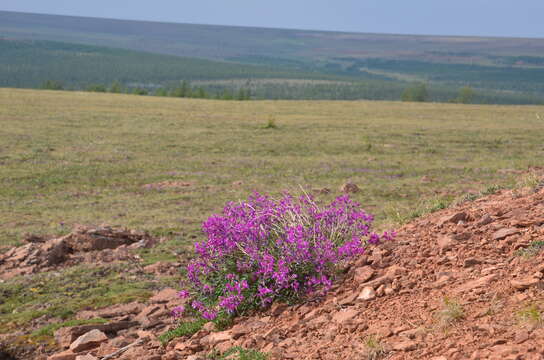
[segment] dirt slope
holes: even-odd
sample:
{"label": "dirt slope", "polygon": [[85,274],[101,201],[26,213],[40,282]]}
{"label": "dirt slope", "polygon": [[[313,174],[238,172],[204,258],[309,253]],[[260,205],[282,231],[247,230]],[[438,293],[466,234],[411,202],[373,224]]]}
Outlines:
{"label": "dirt slope", "polygon": [[[343,277],[326,298],[290,307],[282,304],[275,304],[265,313],[237,319],[232,329],[215,333],[210,323],[191,337],[177,338],[163,348],[156,337],[175,325],[168,310],[180,302],[174,289],[165,289],[145,304],[136,303],[80,313],[79,318],[103,317],[109,320],[109,324],[60,329],[56,334],[58,343],[69,350],[49,356],[53,360],[102,358],[124,347],[130,347],[110,359],[146,359],[151,360],[200,359],[213,350],[223,351],[237,345],[266,352],[279,359],[544,359],[544,188],[505,191],[435,213],[399,228],[396,240],[377,247],[349,267]],[[77,337],[95,328],[107,336],[93,338],[84,346]],[[45,359],[48,355],[35,355]]]}

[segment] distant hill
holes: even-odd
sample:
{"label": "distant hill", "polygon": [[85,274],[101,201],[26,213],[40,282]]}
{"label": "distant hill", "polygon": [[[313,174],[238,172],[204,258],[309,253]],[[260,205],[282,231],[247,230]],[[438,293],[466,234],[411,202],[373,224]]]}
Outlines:
{"label": "distant hill", "polygon": [[336,77],[305,71],[225,62],[202,59],[165,55],[95,46],[38,40],[14,40],[0,39],[0,87],[36,87],[48,80],[58,80],[68,87],[81,88],[88,84],[108,84],[115,80],[125,84],[138,83],[144,86],[166,86],[178,83],[183,80],[261,79],[265,78],[284,79],[332,79]]}
{"label": "distant hill", "polygon": [[[423,36],[372,34],[166,23],[33,14],[0,11],[0,82],[0,86],[33,87],[47,79],[57,80],[78,89],[89,83],[106,83],[116,80],[127,83],[155,86],[167,86],[180,80],[205,81],[208,88],[219,89],[226,86],[224,82],[210,84],[210,80],[237,80],[228,86],[238,87],[249,80],[269,80],[251,84],[255,94],[262,98],[313,99],[399,99],[404,89],[417,82],[427,83],[431,91],[429,101],[450,101],[461,87],[470,86],[476,90],[475,103],[544,103],[544,39]],[[284,81],[278,84],[277,79],[323,80],[335,83],[296,83]]]}
{"label": "distant hill", "polygon": [[425,36],[374,34],[278,29],[247,27],[183,24],[122,20],[20,13],[0,11],[0,34],[7,37],[59,41],[106,46],[183,56],[223,59],[245,57],[264,57],[290,59],[305,59],[313,62],[317,59],[339,57],[367,58],[372,57],[388,57],[423,60],[423,58],[452,62],[471,63],[487,59],[491,56],[544,56],[544,39]]}

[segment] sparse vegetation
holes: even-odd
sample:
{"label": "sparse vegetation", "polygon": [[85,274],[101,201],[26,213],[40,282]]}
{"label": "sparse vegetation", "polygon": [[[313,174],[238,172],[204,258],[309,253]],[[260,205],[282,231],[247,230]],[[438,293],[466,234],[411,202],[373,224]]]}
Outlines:
{"label": "sparse vegetation", "polygon": [[387,351],[385,347],[379,340],[376,335],[371,335],[366,337],[363,342],[365,350],[366,360],[379,360],[387,355]]}
{"label": "sparse vegetation", "polygon": [[206,359],[215,360],[265,360],[269,359],[268,355],[262,352],[256,350],[250,349],[245,349],[241,347],[233,347],[225,352],[224,354],[214,353],[208,355]]}
{"label": "sparse vegetation", "polygon": [[517,312],[517,316],[519,320],[522,324],[532,326],[536,326],[540,327],[540,326],[544,325],[544,316],[542,311],[537,304],[533,303],[528,305],[521,309]]}
{"label": "sparse vegetation", "polygon": [[463,319],[465,315],[464,310],[461,304],[455,299],[446,296],[443,300],[443,305],[442,309],[438,310],[436,315],[440,328],[446,328],[452,324]]}
{"label": "sparse vegetation", "polygon": [[159,336],[159,340],[164,346],[173,339],[184,336],[190,336],[199,331],[202,327],[208,320],[203,319],[199,319],[191,322],[186,322],[180,323],[174,330],[170,330]]}
{"label": "sparse vegetation", "polygon": [[421,83],[412,86],[404,90],[401,96],[402,101],[409,102],[423,102],[427,101],[429,96],[426,83]]}
{"label": "sparse vegetation", "polygon": [[519,249],[515,252],[517,256],[521,256],[527,258],[533,257],[541,253],[544,249],[544,241],[540,240],[538,240],[530,243],[528,247]]}
{"label": "sparse vegetation", "polygon": [[264,129],[277,129],[278,127],[276,123],[275,117],[271,116],[270,116],[267,121],[264,127]]}

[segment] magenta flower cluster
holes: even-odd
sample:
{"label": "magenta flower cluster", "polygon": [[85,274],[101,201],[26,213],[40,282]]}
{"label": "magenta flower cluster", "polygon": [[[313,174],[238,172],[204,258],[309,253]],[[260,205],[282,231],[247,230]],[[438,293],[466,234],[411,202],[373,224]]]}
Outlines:
{"label": "magenta flower cluster", "polygon": [[[331,287],[338,265],[364,253],[366,247],[394,237],[393,233],[376,234],[370,231],[374,217],[362,210],[360,204],[351,200],[347,195],[338,197],[327,206],[319,207],[310,196],[306,195],[297,198],[287,195],[278,200],[255,193],[246,201],[238,203],[228,203],[221,214],[212,216],[202,225],[208,240],[195,244],[196,257],[187,267],[187,282],[180,296],[193,298],[189,309],[210,320],[221,314],[234,314],[247,309],[267,306],[277,299],[292,300],[317,293],[324,293]],[[178,308],[173,310],[179,317],[187,308]]]}

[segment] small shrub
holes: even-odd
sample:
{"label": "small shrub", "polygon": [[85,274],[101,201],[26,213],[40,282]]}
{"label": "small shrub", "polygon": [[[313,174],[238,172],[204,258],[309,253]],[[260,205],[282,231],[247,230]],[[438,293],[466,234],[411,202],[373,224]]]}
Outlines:
{"label": "small shrub", "polygon": [[207,321],[204,319],[200,319],[190,322],[185,322],[181,323],[178,327],[172,330],[168,331],[164,333],[158,337],[159,340],[163,345],[166,344],[173,339],[179,337],[186,336],[190,336],[199,331]]}
{"label": "small shrub", "polygon": [[527,248],[519,249],[516,251],[516,255],[528,258],[538,255],[544,248],[544,241],[538,240],[540,241],[533,241]]}
{"label": "small shrub", "polygon": [[54,80],[46,80],[41,86],[42,89],[49,90],[63,90],[64,88],[62,84],[62,83],[59,82]]}
{"label": "small shrub", "polygon": [[246,349],[239,347],[233,347],[225,352],[224,354],[213,353],[208,355],[207,358],[211,360],[227,360],[225,359],[234,360],[266,360],[269,358],[267,354],[251,349]]}
{"label": "small shrub", "polygon": [[383,344],[379,341],[377,337],[373,335],[369,335],[364,341],[366,359],[371,360],[375,360],[379,359],[387,354],[387,352]]}
{"label": "small shrub", "polygon": [[107,92],[107,90],[106,86],[99,84],[92,84],[88,86],[87,85],[86,91],[91,92]]}
{"label": "small shrub", "polygon": [[366,246],[392,238],[394,232],[381,235],[371,232],[373,217],[362,210],[359,204],[349,199],[347,195],[339,197],[327,206],[319,207],[307,193],[297,199],[287,194],[278,200],[255,193],[245,202],[226,204],[222,214],[212,216],[202,225],[208,239],[195,245],[196,257],[187,267],[187,280],[184,290],[180,292],[180,297],[192,297],[188,307],[178,307],[173,310],[175,316],[194,314],[208,320],[231,316],[268,306],[276,300],[292,303],[306,297],[326,292],[331,286],[335,275],[342,264],[363,253]]}
{"label": "small shrub", "polygon": [[271,116],[268,120],[265,126],[264,125],[264,129],[277,129],[278,127],[276,123],[275,118]]}
{"label": "small shrub", "polygon": [[437,312],[437,317],[441,326],[446,327],[464,318],[464,311],[462,305],[454,299],[446,297],[443,301],[443,308]]}
{"label": "small shrub", "polygon": [[480,193],[483,195],[491,195],[495,194],[502,189],[502,187],[494,184],[495,185],[491,185],[485,189],[485,190]]}
{"label": "small shrub", "polygon": [[454,202],[454,205],[459,205],[468,202],[472,202],[480,198],[481,198],[482,194],[480,193],[470,192],[465,194],[458,199],[457,198]]}
{"label": "small shrub", "polygon": [[148,95],[148,91],[147,89],[141,88],[137,87],[139,88],[135,88],[132,90],[132,94],[137,95]]}
{"label": "small shrub", "polygon": [[517,315],[520,322],[527,324],[531,326],[542,326],[544,323],[544,318],[542,312],[536,304],[531,304],[522,309],[518,311]]}

